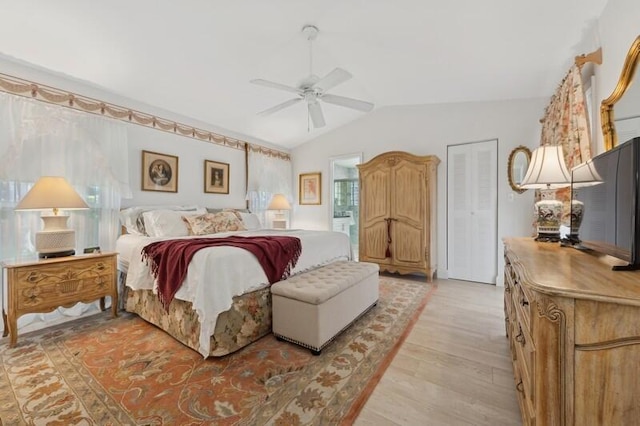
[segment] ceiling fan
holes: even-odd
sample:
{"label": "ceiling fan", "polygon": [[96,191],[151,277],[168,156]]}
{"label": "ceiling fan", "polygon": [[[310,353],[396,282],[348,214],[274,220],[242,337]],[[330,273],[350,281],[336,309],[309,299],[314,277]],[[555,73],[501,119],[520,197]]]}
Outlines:
{"label": "ceiling fan", "polygon": [[305,25],[302,30],[309,42],[309,52],[310,70],[309,75],[296,87],[286,85],[262,79],[252,79],[251,83],[294,93],[298,96],[258,113],[258,115],[264,116],[269,115],[304,100],[307,104],[308,115],[313,123],[314,128],[319,128],[326,125],[320,101],[365,112],[371,111],[375,107],[373,103],[352,98],[326,93],[332,88],[352,78],[352,74],[341,68],[336,68],[321,79],[313,73],[313,66],[312,43],[317,37],[319,29],[312,25]]}

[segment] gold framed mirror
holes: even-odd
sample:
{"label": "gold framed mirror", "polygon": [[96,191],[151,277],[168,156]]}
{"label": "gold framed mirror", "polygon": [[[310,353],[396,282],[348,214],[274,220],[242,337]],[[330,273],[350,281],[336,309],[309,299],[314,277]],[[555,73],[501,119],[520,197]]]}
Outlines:
{"label": "gold framed mirror", "polygon": [[522,193],[527,190],[520,186],[527,171],[531,158],[531,151],[526,147],[521,145],[512,150],[508,159],[508,172],[507,170],[509,184],[514,192]]}
{"label": "gold framed mirror", "polygon": [[[636,117],[640,121],[640,83],[632,85],[634,78],[640,80],[638,63],[640,60],[640,36],[638,36],[631,46],[627,54],[619,80],[612,94],[601,102],[601,120],[604,144],[605,150],[609,150],[618,144],[618,132],[615,125],[616,116],[620,119],[626,119]],[[616,111],[614,114],[614,105]]]}

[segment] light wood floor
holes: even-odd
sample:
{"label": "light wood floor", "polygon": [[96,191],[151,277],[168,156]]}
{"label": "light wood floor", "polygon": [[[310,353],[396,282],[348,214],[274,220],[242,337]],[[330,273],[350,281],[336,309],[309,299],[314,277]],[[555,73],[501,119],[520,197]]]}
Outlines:
{"label": "light wood floor", "polygon": [[470,282],[450,280],[437,280],[437,288],[414,327],[362,410],[355,425],[520,425],[521,421],[507,340],[505,336],[503,305],[503,288]]}

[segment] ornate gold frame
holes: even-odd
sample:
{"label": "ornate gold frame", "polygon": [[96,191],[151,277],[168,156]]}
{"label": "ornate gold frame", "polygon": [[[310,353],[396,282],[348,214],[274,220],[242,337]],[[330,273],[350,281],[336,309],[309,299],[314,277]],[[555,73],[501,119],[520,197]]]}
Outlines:
{"label": "ornate gold frame", "polygon": [[[141,188],[143,191],[178,192],[178,177],[179,173],[178,166],[178,156],[143,150],[142,152],[141,181]],[[163,167],[160,173],[155,169],[154,165]]]}
{"label": "ornate gold frame", "polygon": [[628,51],[620,77],[616,86],[612,94],[601,102],[601,123],[605,150],[609,150],[618,144],[614,121],[614,113],[613,108],[616,102],[618,102],[631,83],[640,57],[640,36],[638,36],[633,43]]}
{"label": "ornate gold frame", "polygon": [[520,193],[526,192],[526,189],[522,188],[513,181],[512,170],[514,159],[518,152],[524,152],[527,157],[527,163],[529,164],[531,161],[531,156],[532,154],[530,149],[526,146],[520,145],[512,150],[509,156],[508,160],[507,171],[509,184],[513,191]]}
{"label": "ornate gold frame", "polygon": [[[209,160],[204,160],[204,193],[225,194],[229,194],[230,165],[227,163]],[[216,182],[214,175],[216,173],[221,173],[220,180]]]}
{"label": "ornate gold frame", "polygon": [[299,205],[322,205],[321,195],[322,191],[321,186],[322,183],[321,178],[321,172],[315,172],[311,173],[304,173],[299,175]]}

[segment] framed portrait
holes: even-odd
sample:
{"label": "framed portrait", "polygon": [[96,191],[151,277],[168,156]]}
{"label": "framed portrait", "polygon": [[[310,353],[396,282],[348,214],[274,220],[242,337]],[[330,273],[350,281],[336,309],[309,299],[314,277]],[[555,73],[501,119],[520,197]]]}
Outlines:
{"label": "framed portrait", "polygon": [[321,172],[315,172],[313,173],[299,174],[299,205],[321,205]]}
{"label": "framed portrait", "polygon": [[204,160],[204,192],[206,193],[229,194],[229,164],[208,160]]}
{"label": "framed portrait", "polygon": [[149,191],[178,192],[178,157],[176,156],[142,150],[142,190]]}

